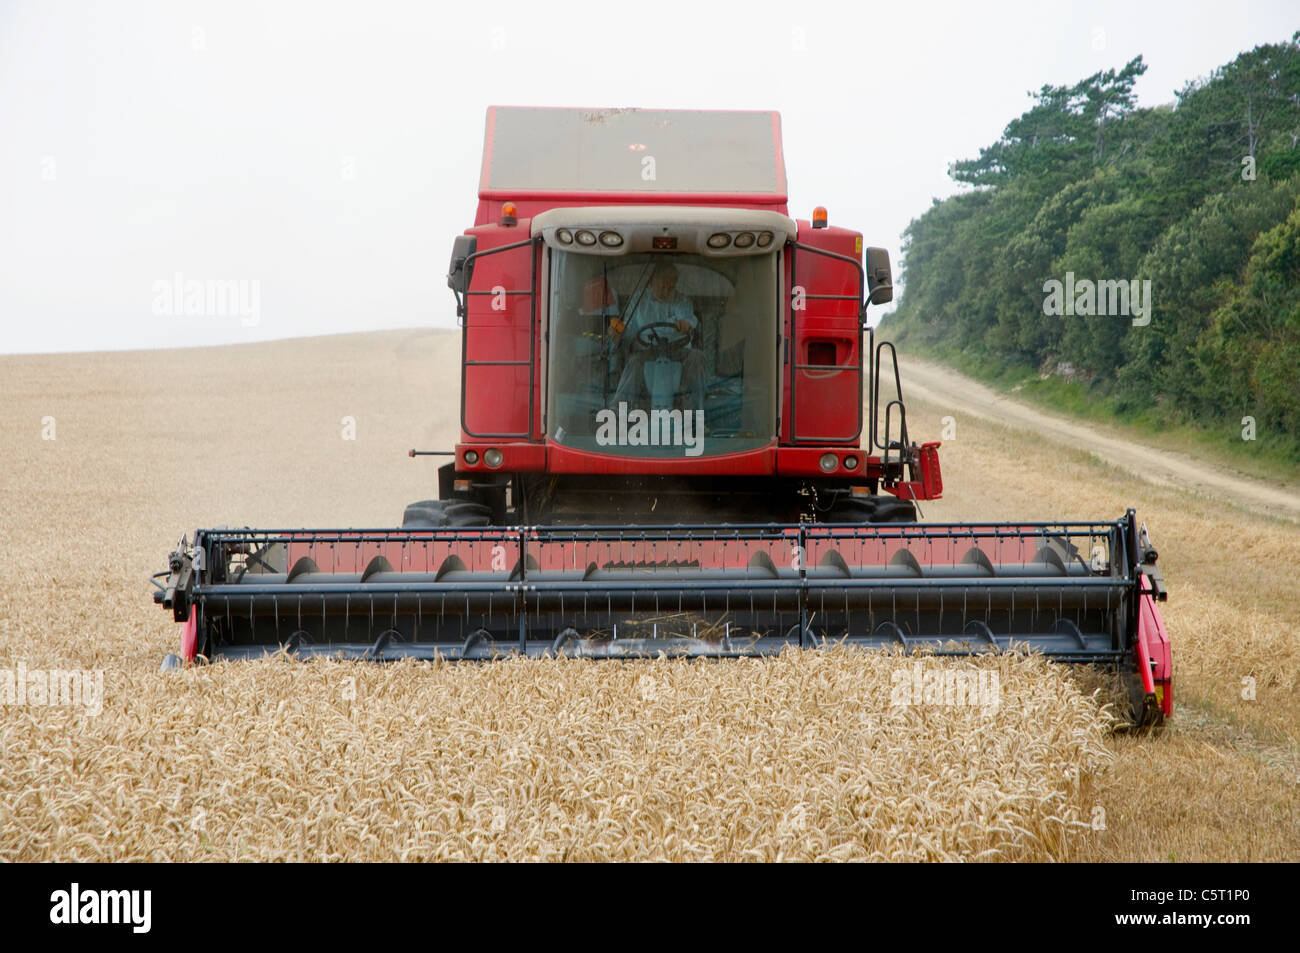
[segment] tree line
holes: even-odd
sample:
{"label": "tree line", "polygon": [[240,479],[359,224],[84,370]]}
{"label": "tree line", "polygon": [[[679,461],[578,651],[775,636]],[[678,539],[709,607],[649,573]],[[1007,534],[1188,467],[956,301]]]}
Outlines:
{"label": "tree line", "polygon": [[[1029,111],[1008,123],[1001,137],[974,158],[955,163],[949,174],[972,189],[935,203],[904,232],[901,303],[883,330],[915,349],[976,364],[987,371],[1023,365],[1072,379],[1119,412],[1155,413],[1160,419],[1237,427],[1246,415],[1262,433],[1285,435],[1290,454],[1300,461],[1300,31],[1285,43],[1260,46],[1180,90],[1174,104],[1136,109],[1133,84],[1147,69],[1141,57],[1068,86],[1043,86]],[[1149,292],[1148,314],[1115,313],[1121,284],[1125,293]]]}

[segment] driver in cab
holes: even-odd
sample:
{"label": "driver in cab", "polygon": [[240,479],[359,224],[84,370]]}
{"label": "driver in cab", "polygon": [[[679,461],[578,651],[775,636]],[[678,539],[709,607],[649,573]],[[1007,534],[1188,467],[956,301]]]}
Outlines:
{"label": "driver in cab", "polygon": [[625,322],[616,317],[610,320],[609,331],[615,346],[625,342],[630,352],[616,391],[616,399],[634,403],[644,402],[648,397],[644,371],[646,360],[666,351],[669,359],[682,363],[682,376],[675,396],[695,398],[694,405],[683,409],[703,409],[704,360],[701,354],[692,347],[690,335],[700,324],[689,300],[677,292],[678,270],[670,262],[660,262],[655,266],[650,283],[650,293],[642,295]]}

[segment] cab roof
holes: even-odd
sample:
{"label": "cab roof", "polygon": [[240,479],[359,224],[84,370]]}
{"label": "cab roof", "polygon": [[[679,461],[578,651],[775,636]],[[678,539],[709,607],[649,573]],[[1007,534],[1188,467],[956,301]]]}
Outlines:
{"label": "cab roof", "polygon": [[562,197],[589,199],[623,196],[698,196],[702,199],[733,198],[749,203],[784,204],[788,195],[782,151],[780,117],[776,111],[722,111],[643,109],[597,109],[490,106],[487,111],[479,197],[488,200]]}

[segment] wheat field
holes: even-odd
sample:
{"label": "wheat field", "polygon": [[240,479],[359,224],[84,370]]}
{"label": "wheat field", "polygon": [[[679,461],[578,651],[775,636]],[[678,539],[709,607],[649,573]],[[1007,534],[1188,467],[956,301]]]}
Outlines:
{"label": "wheat field", "polygon": [[[1253,551],[1200,545],[1223,517],[1193,496],[1151,488],[1068,450],[1056,460],[1026,450],[1033,438],[971,423],[943,450],[948,498],[926,509],[930,519],[1113,518],[1133,504],[1153,527],[1168,577],[1180,714],[1160,739],[1110,735],[1103,695],[1064,669],[1021,657],[949,663],[833,650],[722,664],[664,660],[622,664],[523,659],[488,665],[253,662],[159,674],[162,655],[176,650],[179,629],[151,601],[148,581],[182,533],[200,526],[393,526],[406,503],[433,495],[434,465],[405,457],[408,448],[446,449],[457,433],[457,337],[409,330],[198,350],[1,358],[0,669],[102,671],[102,708],[8,703],[0,707],[0,860],[333,860],[1300,859],[1295,732],[1300,667],[1292,619],[1300,537],[1295,528],[1243,516]],[[999,678],[997,706],[893,705],[895,673],[913,665],[980,665]],[[1215,588],[1226,560],[1261,561],[1271,568],[1255,572],[1253,593]],[[1255,698],[1241,700],[1241,678],[1255,678]],[[908,408],[916,421],[945,408]]]}
{"label": "wheat field", "polygon": [[907,661],[853,652],[802,653],[792,649],[777,658],[723,665],[666,660],[610,665],[578,660],[512,660],[490,665],[265,662],[200,669],[167,678],[142,673],[118,675],[100,716],[29,708],[5,719],[0,819],[5,855],[15,859],[142,860],[654,860],[985,859],[1065,856],[1089,825],[1083,814],[1093,775],[1108,759],[1094,705],[1038,660],[997,659],[1004,701],[995,708],[891,705],[889,675]]}

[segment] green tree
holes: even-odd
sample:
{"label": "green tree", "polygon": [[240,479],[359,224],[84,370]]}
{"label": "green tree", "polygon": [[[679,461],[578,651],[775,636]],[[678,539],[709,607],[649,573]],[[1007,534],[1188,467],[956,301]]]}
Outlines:
{"label": "green tree", "polygon": [[1212,322],[1213,313],[1233,295],[1236,282],[1246,267],[1255,237],[1282,221],[1295,207],[1300,185],[1300,178],[1279,182],[1258,182],[1255,186],[1214,194],[1190,214],[1169,227],[1154,244],[1137,271],[1141,278],[1152,280],[1154,307],[1152,324],[1129,335],[1119,382],[1124,388],[1164,404],[1189,417],[1218,416],[1230,410],[1211,398],[1205,370],[1194,359],[1198,342]]}
{"label": "green tree", "polygon": [[1226,412],[1254,412],[1264,424],[1293,435],[1300,432],[1300,209],[1295,210],[1282,223],[1260,235],[1254,242],[1244,280],[1226,303],[1215,312],[1212,326],[1201,336],[1195,356],[1213,393]]}
{"label": "green tree", "polygon": [[1035,96],[1037,102],[1030,110],[1008,124],[1000,140],[982,150],[978,159],[956,162],[952,175],[956,180],[983,186],[997,186],[1021,176],[1050,180],[1057,177],[1071,178],[1080,174],[1081,169],[1104,162],[1117,125],[1134,107],[1133,85],[1147,68],[1140,55],[1119,70],[1101,71],[1069,87],[1044,85]]}
{"label": "green tree", "polygon": [[[975,357],[985,364],[1073,365],[1091,377],[1093,392],[1121,406],[1162,408],[1164,416],[1235,422],[1244,412],[1300,438],[1300,283],[1297,208],[1300,198],[1300,31],[1289,42],[1258,47],[1180,90],[1174,105],[1135,109],[1132,85],[1146,68],[1141,57],[1068,86],[1043,86],[1028,111],[1008,123],[1000,139],[954,167],[953,178],[977,188],[932,205],[904,232],[904,293],[886,331],[935,352]],[[1051,316],[1044,314],[1044,282],[1064,279],[1068,271],[1078,279],[1151,281],[1152,312],[1147,326],[1133,326],[1130,316]]]}

